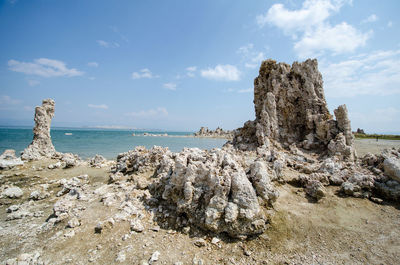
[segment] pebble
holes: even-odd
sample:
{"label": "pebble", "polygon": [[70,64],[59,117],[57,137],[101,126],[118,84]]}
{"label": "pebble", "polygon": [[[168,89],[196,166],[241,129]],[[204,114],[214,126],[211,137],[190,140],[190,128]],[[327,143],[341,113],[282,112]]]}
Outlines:
{"label": "pebble", "polygon": [[202,247],[206,246],[206,241],[204,239],[200,238],[198,240],[197,238],[194,242],[194,246],[195,245],[198,247]]}
{"label": "pebble", "polygon": [[152,255],[149,260],[149,264],[153,264],[152,263],[157,261],[159,259],[160,253],[159,251],[155,251]]}

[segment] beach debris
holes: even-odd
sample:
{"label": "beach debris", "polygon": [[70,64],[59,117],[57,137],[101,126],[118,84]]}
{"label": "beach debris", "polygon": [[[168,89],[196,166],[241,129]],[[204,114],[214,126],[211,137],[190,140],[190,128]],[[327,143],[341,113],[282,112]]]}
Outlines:
{"label": "beach debris", "polygon": [[19,165],[23,165],[25,163],[19,157],[17,158],[15,154],[15,150],[11,149],[6,149],[0,157],[0,169],[10,169],[14,167]]}
{"label": "beach debris", "polygon": [[38,160],[43,157],[51,158],[56,152],[56,151],[52,143],[50,132],[51,121],[54,115],[55,108],[55,104],[54,100],[50,99],[44,99],[42,102],[42,106],[37,106],[35,109],[35,119],[34,117],[35,125],[33,131],[34,134],[32,143],[21,153],[21,158],[24,160]]}

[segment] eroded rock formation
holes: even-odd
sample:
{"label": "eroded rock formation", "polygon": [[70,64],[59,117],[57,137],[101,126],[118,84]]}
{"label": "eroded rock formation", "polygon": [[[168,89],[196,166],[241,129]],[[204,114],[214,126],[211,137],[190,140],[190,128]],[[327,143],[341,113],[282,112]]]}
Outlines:
{"label": "eroded rock formation", "polygon": [[55,104],[54,100],[50,99],[44,99],[41,106],[37,106],[35,110],[35,116],[34,120],[35,122],[35,126],[33,130],[34,135],[32,143],[21,153],[21,158],[25,160],[37,160],[43,157],[52,157],[56,152],[51,140],[50,132],[51,120],[53,118],[55,109]]}
{"label": "eroded rock formation", "polygon": [[235,155],[233,150],[214,149],[210,151],[193,148],[185,148],[181,153],[171,153],[168,149],[156,147],[149,150],[139,147],[134,150],[119,156],[116,168],[117,173],[132,174],[139,172],[146,172],[152,168],[154,172],[154,178],[152,183],[148,185],[150,192],[157,203],[167,209],[159,218],[175,218],[166,222],[170,224],[175,223],[176,228],[181,228],[188,225],[219,233],[225,232],[234,237],[243,237],[260,233],[265,230],[268,216],[262,206],[269,205],[276,200],[278,195],[272,182],[276,175],[264,161],[255,161],[248,165],[243,161],[243,157]]}
{"label": "eroded rock formation", "polygon": [[277,63],[272,60],[267,60],[262,63],[259,71],[259,75],[254,81],[254,99],[256,119],[245,123],[243,127],[238,130],[231,144],[242,150],[254,150],[258,147],[269,147],[270,140],[286,148],[293,144],[306,149],[340,155],[349,160],[353,160],[355,155],[350,123],[345,105],[339,106],[335,111],[336,120],[334,120],[327,107],[324,95],[322,77],[318,69],[318,61],[309,59],[302,63],[294,62],[292,66],[285,63]]}
{"label": "eroded rock formation", "polygon": [[201,127],[199,131],[194,134],[194,136],[199,137],[208,137],[223,138],[232,139],[233,135],[233,131],[226,130],[226,131],[219,127],[218,126],[215,130],[211,130],[207,127]]}

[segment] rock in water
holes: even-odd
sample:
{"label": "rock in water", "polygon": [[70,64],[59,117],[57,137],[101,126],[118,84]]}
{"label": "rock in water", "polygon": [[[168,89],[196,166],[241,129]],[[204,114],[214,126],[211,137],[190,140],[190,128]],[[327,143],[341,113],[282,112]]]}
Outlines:
{"label": "rock in water", "polygon": [[328,144],[330,154],[340,155],[349,160],[353,160],[355,155],[350,123],[345,105],[340,106],[335,111],[336,120],[334,120],[327,107],[324,95],[322,76],[318,69],[318,61],[309,59],[302,63],[294,62],[292,66],[284,63],[277,63],[273,60],[267,60],[262,63],[259,71],[259,75],[254,81],[254,99],[256,119],[245,123],[235,134],[232,144],[240,150],[254,150],[258,147],[269,146],[269,139],[286,147],[295,144],[306,149],[321,151],[328,151]]}
{"label": "rock in water", "polygon": [[56,151],[52,143],[50,133],[51,119],[53,118],[55,109],[55,104],[54,100],[50,99],[44,99],[41,106],[37,106],[35,110],[35,116],[34,120],[35,122],[35,126],[33,130],[34,135],[32,143],[21,153],[21,158],[24,160],[37,160],[43,157],[50,157],[54,155]]}

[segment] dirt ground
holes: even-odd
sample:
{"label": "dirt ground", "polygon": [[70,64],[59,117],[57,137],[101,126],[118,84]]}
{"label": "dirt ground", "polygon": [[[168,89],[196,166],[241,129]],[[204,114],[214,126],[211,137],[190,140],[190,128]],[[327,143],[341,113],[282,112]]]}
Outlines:
{"label": "dirt ground", "polygon": [[[118,208],[105,206],[95,191],[108,184],[109,168],[91,168],[82,166],[69,169],[48,169],[47,165],[56,161],[40,161],[27,163],[11,170],[0,171],[0,186],[13,185],[20,187],[25,194],[19,199],[0,198],[0,263],[5,264],[8,259],[17,257],[24,253],[39,252],[45,264],[148,264],[153,254],[159,252],[159,258],[152,264],[400,264],[400,205],[388,202],[377,204],[366,199],[339,196],[337,187],[331,186],[327,187],[327,196],[317,203],[306,196],[303,189],[287,184],[276,184],[280,195],[270,212],[271,216],[269,227],[264,234],[244,240],[233,239],[223,235],[209,234],[194,228],[189,231],[179,231],[160,227],[148,213],[143,220],[145,229],[141,232],[131,231],[129,222],[123,221],[112,224],[104,222],[118,212]],[[55,195],[61,188],[57,181],[64,178],[68,179],[88,173],[91,195],[88,199],[80,201],[76,207],[80,212],[80,226],[70,229],[65,220],[50,227],[47,222],[53,213],[53,205],[60,198]],[[35,201],[29,199],[30,193],[41,185],[48,183],[50,195],[47,199]],[[30,214],[19,219],[9,220],[7,209],[12,205],[19,205],[26,208]],[[95,227],[100,221],[104,223],[101,233],[95,233]],[[136,191],[129,191],[133,198]],[[204,239],[200,245],[199,239]]]}

